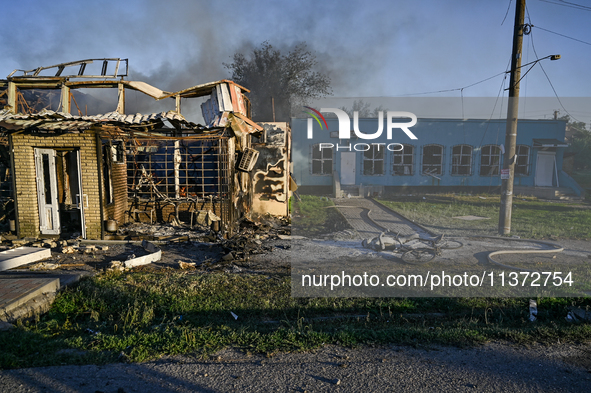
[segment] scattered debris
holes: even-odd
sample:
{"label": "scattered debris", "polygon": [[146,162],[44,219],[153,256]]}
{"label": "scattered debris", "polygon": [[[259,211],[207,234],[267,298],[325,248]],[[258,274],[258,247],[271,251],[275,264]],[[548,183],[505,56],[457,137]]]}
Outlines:
{"label": "scattered debris", "polygon": [[67,247],[63,247],[61,251],[64,254],[72,254],[77,252],[74,248],[73,246],[65,246]]}
{"label": "scattered debris", "polygon": [[238,318],[238,317],[234,312],[230,312],[232,316],[236,321]]}
{"label": "scattered debris", "polygon": [[569,322],[582,322],[584,321],[591,322],[591,310],[581,309],[583,308],[577,307],[570,307],[570,310],[567,315],[566,320]]}
{"label": "scattered debris", "polygon": [[33,271],[40,270],[54,270],[58,268],[60,266],[57,264],[51,263],[41,262],[30,267],[29,269]]}
{"label": "scattered debris", "polygon": [[123,262],[119,261],[111,261],[109,264],[107,269],[109,270],[122,271],[125,269]]}
{"label": "scattered debris", "polygon": [[192,263],[180,261],[178,261],[179,265],[180,268],[184,270],[195,269],[197,264],[196,263]]}
{"label": "scattered debris", "polygon": [[529,320],[532,322],[536,321],[538,312],[537,307],[537,303],[535,300],[531,299],[529,301],[529,311],[530,315]]}

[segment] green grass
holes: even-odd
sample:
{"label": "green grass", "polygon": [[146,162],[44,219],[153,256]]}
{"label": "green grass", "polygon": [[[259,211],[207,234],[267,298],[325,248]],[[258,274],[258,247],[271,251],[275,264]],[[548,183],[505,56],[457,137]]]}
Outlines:
{"label": "green grass", "polygon": [[[143,361],[176,354],[205,356],[227,346],[233,346],[249,352],[272,354],[279,351],[309,351],[327,344],[354,346],[362,344],[459,345],[472,345],[494,340],[507,340],[517,343],[541,342],[546,343],[588,341],[591,336],[591,326],[587,324],[568,324],[564,319],[569,305],[591,307],[591,299],[538,299],[539,319],[535,324],[528,321],[528,299],[432,298],[291,298],[290,277],[258,275],[233,275],[222,273],[188,274],[171,271],[110,273],[83,280],[78,285],[59,294],[49,312],[39,320],[22,324],[10,331],[0,332],[0,368],[30,367],[49,365],[98,363],[118,361]],[[231,312],[239,316],[236,321]]]}
{"label": "green grass", "polygon": [[334,232],[341,230],[348,227],[347,222],[335,208],[330,208],[335,205],[329,198],[309,195],[302,195],[300,200],[294,202],[294,212],[292,218],[292,231],[296,234],[311,236]]}
{"label": "green grass", "polygon": [[577,171],[574,171],[571,176],[572,176],[575,181],[584,189],[586,190],[586,198],[590,198],[591,196],[591,171],[587,170],[581,170]]}
{"label": "green grass", "polygon": [[[417,197],[401,197],[388,200],[380,200],[380,202],[398,212],[404,216],[436,232],[452,235],[458,235],[468,233],[482,235],[497,235],[500,199],[498,195],[465,196],[457,195],[427,195],[424,199]],[[537,239],[550,238],[591,239],[591,205],[584,202],[571,203],[538,201],[536,198],[516,196],[513,200],[513,206],[511,226],[511,233],[520,237]],[[472,215],[490,218],[488,220],[466,221],[452,218],[466,215]]]}

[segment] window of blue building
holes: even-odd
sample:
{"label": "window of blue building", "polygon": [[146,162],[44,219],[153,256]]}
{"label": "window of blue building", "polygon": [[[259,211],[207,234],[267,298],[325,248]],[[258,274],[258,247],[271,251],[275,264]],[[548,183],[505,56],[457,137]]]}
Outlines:
{"label": "window of blue building", "polygon": [[443,157],[444,151],[443,146],[434,144],[423,146],[422,167],[422,173],[425,175],[443,175]]}
{"label": "window of blue building", "polygon": [[451,175],[472,175],[472,146],[468,145],[457,145],[452,147],[452,162]]}
{"label": "window of blue building", "polygon": [[311,167],[313,175],[331,175],[333,170],[333,152],[332,148],[324,148],[320,149],[320,144],[312,145],[312,165]]}
{"label": "window of blue building", "polygon": [[483,176],[494,176],[499,175],[500,165],[501,151],[499,145],[487,145],[482,147],[481,152],[480,175]]}
{"label": "window of blue building", "polygon": [[518,145],[516,149],[517,160],[514,171],[515,175],[525,176],[529,175],[530,167],[530,159],[529,161],[530,150],[529,146],[525,145]]}
{"label": "window of blue building", "polygon": [[393,167],[392,174],[396,176],[405,176],[414,174],[414,146],[410,145],[403,145],[403,149],[393,152]]}
{"label": "window of blue building", "polygon": [[363,168],[363,174],[372,176],[375,175],[384,175],[384,146],[376,145],[372,144],[368,150],[364,151]]}

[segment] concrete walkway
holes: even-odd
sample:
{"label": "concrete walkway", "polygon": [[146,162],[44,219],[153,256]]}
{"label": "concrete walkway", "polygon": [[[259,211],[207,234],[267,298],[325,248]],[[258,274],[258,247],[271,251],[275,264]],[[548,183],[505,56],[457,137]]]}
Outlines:
{"label": "concrete walkway", "polygon": [[371,199],[355,197],[352,198],[335,198],[333,201],[339,210],[350,224],[358,233],[362,239],[375,237],[387,229],[391,232],[406,236],[411,234],[418,233],[422,236],[431,236],[420,227],[405,219]]}
{"label": "concrete walkway", "polygon": [[[36,309],[39,313],[50,305],[45,303],[50,302],[60,287],[60,282],[59,278],[9,278],[6,276],[0,276],[0,321],[12,322],[20,318],[27,318],[35,315]],[[43,296],[49,294],[49,296]]]}
{"label": "concrete walkway", "polygon": [[47,311],[50,307],[57,293],[60,289],[78,282],[82,276],[89,274],[81,271],[42,271],[36,272],[17,270],[11,270],[0,273],[0,321],[12,323],[19,319],[26,319],[34,317]]}

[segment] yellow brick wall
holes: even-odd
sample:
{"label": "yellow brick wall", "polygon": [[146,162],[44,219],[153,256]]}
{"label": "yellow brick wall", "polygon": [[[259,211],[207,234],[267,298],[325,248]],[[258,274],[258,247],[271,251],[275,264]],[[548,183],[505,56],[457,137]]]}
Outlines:
{"label": "yellow brick wall", "polygon": [[111,170],[111,184],[113,188],[113,203],[107,204],[106,190],[103,182],[103,201],[105,208],[105,212],[104,216],[105,220],[110,219],[116,220],[121,226],[125,221],[125,212],[128,210],[127,205],[127,167],[125,163],[113,163]]}
{"label": "yellow brick wall", "polygon": [[101,239],[101,233],[100,196],[99,191],[100,187],[95,134],[92,130],[81,133],[69,133],[60,135],[52,134],[41,134],[27,133],[13,134],[11,138],[13,150],[16,208],[18,213],[17,222],[20,237],[36,237],[40,236],[35,164],[34,153],[35,148],[55,149],[60,148],[73,148],[80,149],[81,157],[81,168],[83,193],[88,196],[88,204],[85,208],[87,239]]}

